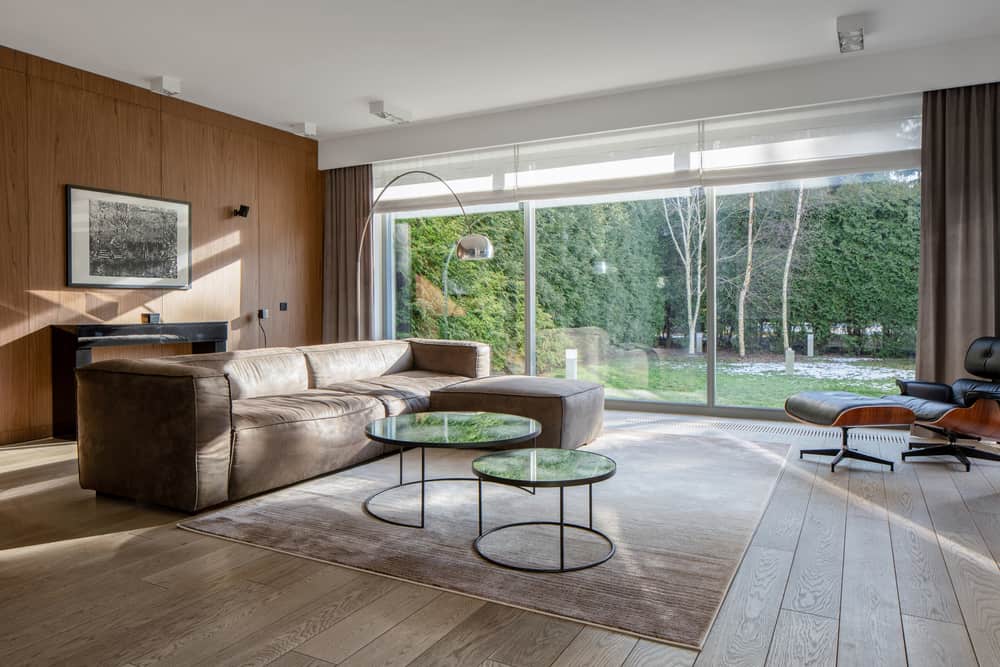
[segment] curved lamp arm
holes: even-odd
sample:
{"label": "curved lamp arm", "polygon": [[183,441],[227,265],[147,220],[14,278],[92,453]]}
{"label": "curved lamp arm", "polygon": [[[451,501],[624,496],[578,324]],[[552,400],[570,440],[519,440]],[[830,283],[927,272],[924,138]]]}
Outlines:
{"label": "curved lamp arm", "polygon": [[462,216],[468,229],[469,225],[468,216],[460,199],[448,183],[442,178],[431,172],[417,169],[419,170],[409,170],[398,175],[389,181],[382,189],[372,203],[370,210],[363,227],[359,243],[356,267],[356,293],[357,341],[362,339],[362,304],[361,297],[362,293],[361,278],[361,272],[364,244],[376,210],[376,206],[389,187],[406,176],[418,174],[424,175],[432,178],[444,185],[456,202],[461,211]]}

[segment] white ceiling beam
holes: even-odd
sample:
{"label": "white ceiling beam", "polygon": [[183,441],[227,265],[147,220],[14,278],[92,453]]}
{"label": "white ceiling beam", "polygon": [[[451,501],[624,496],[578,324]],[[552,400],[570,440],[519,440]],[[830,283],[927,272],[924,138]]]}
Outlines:
{"label": "white ceiling beam", "polygon": [[787,67],[724,76],[458,118],[424,122],[336,137],[320,142],[319,167],[323,169],[439,153],[720,116],[924,91],[1000,80],[1000,36],[944,43],[894,52],[839,55],[833,59]]}

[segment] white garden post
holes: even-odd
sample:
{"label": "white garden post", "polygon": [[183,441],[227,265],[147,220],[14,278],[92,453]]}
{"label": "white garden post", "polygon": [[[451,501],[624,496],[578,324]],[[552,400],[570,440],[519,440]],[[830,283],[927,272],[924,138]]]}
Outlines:
{"label": "white garden post", "polygon": [[807,357],[814,357],[814,334],[810,332],[807,336]]}
{"label": "white garden post", "polygon": [[577,364],[578,356],[577,349],[573,348],[567,348],[565,351],[565,378],[574,380],[577,379]]}
{"label": "white garden post", "polygon": [[794,375],[795,353],[792,348],[787,348],[785,352],[785,366],[786,374],[790,375]]}

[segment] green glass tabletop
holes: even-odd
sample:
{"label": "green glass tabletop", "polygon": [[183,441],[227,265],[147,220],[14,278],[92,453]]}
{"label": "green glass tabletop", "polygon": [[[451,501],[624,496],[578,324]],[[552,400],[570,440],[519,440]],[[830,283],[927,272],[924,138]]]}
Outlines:
{"label": "green glass tabletop", "polygon": [[522,486],[543,487],[573,486],[593,483],[608,479],[616,473],[616,463],[608,457],[588,451],[556,449],[524,449],[499,452],[482,456],[473,461],[472,468],[477,477],[486,481]]}
{"label": "green glass tabletop", "polygon": [[533,419],[507,414],[484,412],[426,412],[393,416],[377,420],[367,425],[366,434],[370,439],[385,443],[402,446],[417,446],[441,448],[483,448],[521,443],[536,437],[541,433],[541,425]]}

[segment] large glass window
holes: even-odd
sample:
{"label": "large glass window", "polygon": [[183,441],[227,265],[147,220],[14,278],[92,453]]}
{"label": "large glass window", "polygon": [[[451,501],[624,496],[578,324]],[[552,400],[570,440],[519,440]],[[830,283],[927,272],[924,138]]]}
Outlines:
{"label": "large glass window", "polygon": [[488,261],[461,261],[455,257],[455,243],[468,230],[461,217],[454,215],[435,215],[433,211],[414,217],[395,216],[392,220],[395,285],[395,333],[398,338],[417,337],[474,340],[490,343],[492,350],[492,370],[494,374],[523,373],[525,369],[524,322],[524,239],[521,212],[516,210],[471,214],[472,230],[486,235],[494,243],[495,257]]}
{"label": "large glass window", "polygon": [[706,248],[707,230],[704,192],[696,188],[662,192],[653,197],[620,201],[564,204],[542,203],[536,208],[537,260],[537,369],[539,374],[595,380],[605,384],[607,396],[614,398],[705,404],[707,383],[705,348]]}
{"label": "large glass window", "polygon": [[489,262],[462,262],[453,257],[454,243],[467,229],[447,188],[425,174],[392,185],[379,203],[388,238],[390,322],[394,335],[477,339],[493,346],[493,373],[525,373],[596,380],[605,385],[608,398],[728,407],[779,408],[790,393],[806,390],[846,390],[874,396],[894,392],[894,379],[914,376],[919,253],[919,96],[899,97],[694,122],[420,158],[374,166],[376,189],[409,169],[432,171],[445,179],[471,209],[471,226],[492,239],[497,252]]}
{"label": "large glass window", "polygon": [[919,251],[919,176],[914,170],[721,188],[717,192],[718,245],[718,325],[716,379],[718,405],[780,408],[791,393],[809,390],[842,390],[875,396],[895,392],[894,378],[913,378],[916,336]]}

